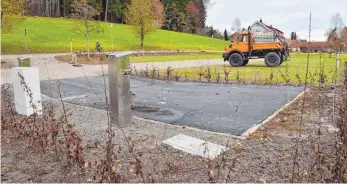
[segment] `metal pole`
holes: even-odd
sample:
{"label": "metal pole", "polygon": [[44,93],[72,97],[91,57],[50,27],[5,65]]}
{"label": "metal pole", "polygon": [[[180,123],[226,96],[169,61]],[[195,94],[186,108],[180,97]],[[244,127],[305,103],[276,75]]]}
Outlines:
{"label": "metal pole", "polygon": [[131,98],[132,96],[130,90],[130,60],[128,55],[133,52],[119,52],[117,53],[113,53],[108,56],[109,61],[108,62],[109,84],[109,90],[111,118],[111,123],[121,127],[127,127],[131,122]]}

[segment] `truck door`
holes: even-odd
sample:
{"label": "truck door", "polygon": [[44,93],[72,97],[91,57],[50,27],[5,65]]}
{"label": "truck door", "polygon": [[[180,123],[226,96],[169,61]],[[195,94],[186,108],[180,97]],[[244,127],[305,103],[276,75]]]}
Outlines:
{"label": "truck door", "polygon": [[238,50],[242,52],[249,52],[249,38],[248,34],[239,34],[237,38],[238,44]]}

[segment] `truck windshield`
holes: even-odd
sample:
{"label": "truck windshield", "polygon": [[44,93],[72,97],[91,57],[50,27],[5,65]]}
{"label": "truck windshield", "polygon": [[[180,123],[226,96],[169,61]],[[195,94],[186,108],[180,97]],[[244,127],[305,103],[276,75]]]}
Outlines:
{"label": "truck windshield", "polygon": [[240,42],[242,42],[242,35],[238,35],[237,37],[237,41]]}
{"label": "truck windshield", "polygon": [[248,42],[248,35],[243,35],[243,42]]}

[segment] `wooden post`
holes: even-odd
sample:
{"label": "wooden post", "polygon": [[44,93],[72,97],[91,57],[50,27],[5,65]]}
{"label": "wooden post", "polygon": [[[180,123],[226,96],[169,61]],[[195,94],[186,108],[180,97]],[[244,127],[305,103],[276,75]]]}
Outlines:
{"label": "wooden post", "polygon": [[73,53],[72,44],[72,38],[70,36],[70,47],[71,55]]}
{"label": "wooden post", "polygon": [[27,43],[27,31],[25,27],[25,40],[26,52],[28,50]]}

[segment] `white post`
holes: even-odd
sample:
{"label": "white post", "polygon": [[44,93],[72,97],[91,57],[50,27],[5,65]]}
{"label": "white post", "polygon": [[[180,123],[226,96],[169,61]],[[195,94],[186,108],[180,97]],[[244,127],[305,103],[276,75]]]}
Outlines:
{"label": "white post", "polygon": [[[18,114],[20,114],[28,116],[36,112],[38,115],[42,115],[42,110],[41,93],[40,88],[39,69],[36,67],[13,67],[12,70],[13,87],[14,93],[15,108]],[[19,77],[22,76],[24,80]],[[30,91],[28,94],[28,89]]]}

